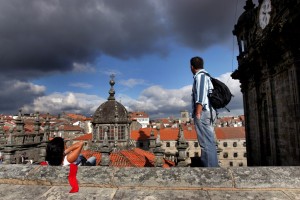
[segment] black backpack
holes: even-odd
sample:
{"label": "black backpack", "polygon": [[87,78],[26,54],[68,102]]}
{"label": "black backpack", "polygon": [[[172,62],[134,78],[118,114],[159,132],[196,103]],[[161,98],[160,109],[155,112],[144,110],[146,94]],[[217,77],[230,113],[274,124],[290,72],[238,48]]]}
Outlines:
{"label": "black backpack", "polygon": [[199,73],[203,73],[210,77],[212,83],[214,88],[211,94],[210,92],[208,96],[211,105],[215,110],[223,108],[225,108],[229,113],[230,111],[226,106],[230,101],[233,96],[230,91],[228,87],[222,82],[221,81],[210,76],[208,73],[204,72],[201,72]]}

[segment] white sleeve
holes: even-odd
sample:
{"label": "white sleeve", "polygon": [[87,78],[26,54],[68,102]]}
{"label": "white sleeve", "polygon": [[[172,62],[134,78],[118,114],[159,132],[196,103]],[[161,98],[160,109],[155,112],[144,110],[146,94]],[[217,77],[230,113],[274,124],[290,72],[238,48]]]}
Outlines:
{"label": "white sleeve", "polygon": [[67,159],[67,156],[64,157],[63,166],[69,166],[70,164]]}

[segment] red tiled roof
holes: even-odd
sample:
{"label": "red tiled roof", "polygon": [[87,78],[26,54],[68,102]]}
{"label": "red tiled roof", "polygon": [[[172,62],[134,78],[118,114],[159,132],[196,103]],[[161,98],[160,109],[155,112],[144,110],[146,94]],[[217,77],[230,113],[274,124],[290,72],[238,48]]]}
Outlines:
{"label": "red tiled roof", "polygon": [[34,130],[34,125],[30,124],[25,124],[24,128],[25,130],[25,132],[33,132]]}
{"label": "red tiled roof", "polygon": [[[245,137],[245,128],[243,127],[215,127],[215,132],[218,140],[219,139],[244,139]],[[178,139],[179,129],[177,128],[165,128],[160,130],[160,136],[161,140],[176,140]],[[131,134],[131,139],[136,140],[145,140],[149,139],[151,131],[151,128],[140,128],[142,129],[132,131]],[[183,130],[185,139],[188,140],[197,140],[197,135],[195,130],[193,126],[190,126],[191,130],[190,129],[189,131],[187,126],[183,126]],[[82,136],[78,137],[72,140],[82,140],[86,141],[92,139],[92,133],[89,133]],[[157,137],[157,130],[153,128],[154,136]]]}
{"label": "red tiled roof", "polygon": [[71,118],[74,119],[82,119],[82,120],[86,119],[86,117],[82,115],[78,114],[71,113],[67,113],[66,115]]}
{"label": "red tiled roof", "polygon": [[74,140],[78,141],[77,140],[83,141],[92,140],[92,133],[88,133],[86,134],[85,134],[76,138],[72,139]]}
{"label": "red tiled roof", "polygon": [[[215,132],[218,140],[219,139],[244,139],[245,137],[245,128],[243,127],[215,127]],[[178,139],[179,129],[177,128],[163,128],[165,129],[160,129],[160,139],[163,140],[176,140]],[[132,131],[131,134],[131,139],[136,140],[145,140],[149,139],[151,131],[151,128],[140,128],[142,129]],[[197,135],[194,126],[183,126],[183,130],[185,139],[188,140],[197,140]],[[153,128],[154,136],[157,137],[157,130]],[[190,130],[187,129],[190,128]]]}
{"label": "red tiled roof", "polygon": [[[160,129],[160,136],[161,140],[176,140],[178,139],[179,129],[177,128],[163,128],[165,129]],[[150,137],[151,129],[152,128],[143,128],[141,129],[132,131],[131,134],[131,139],[138,140],[145,140],[149,138]],[[190,130],[185,129],[184,132],[184,136],[186,140],[193,140],[198,138],[194,129]],[[153,128],[154,136],[157,137],[157,130]]]}
{"label": "red tiled roof", "polygon": [[245,139],[245,127],[215,127],[215,132],[218,140],[219,139]]}
{"label": "red tiled roof", "polygon": [[[143,150],[138,148],[135,148],[131,150],[123,150],[116,152],[112,152],[110,155],[110,159],[111,161],[110,166],[117,167],[152,167],[154,166],[155,158],[154,154]],[[94,156],[96,157],[96,161],[97,165],[99,165],[101,161],[101,153],[88,150],[83,150],[81,153],[88,159],[89,157]],[[163,159],[164,163],[162,168],[168,168],[176,165],[175,164],[175,163],[171,161]]]}
{"label": "red tiled roof", "polygon": [[166,118],[163,118],[159,120],[161,122],[165,124],[167,124],[172,123],[170,119]]}
{"label": "red tiled roof", "polygon": [[132,119],[141,118],[149,118],[149,115],[148,114],[144,112],[139,111],[137,112],[131,112],[130,115]]}
{"label": "red tiled roof", "polygon": [[79,126],[66,125],[62,126],[64,127],[64,131],[82,131],[83,129]]}

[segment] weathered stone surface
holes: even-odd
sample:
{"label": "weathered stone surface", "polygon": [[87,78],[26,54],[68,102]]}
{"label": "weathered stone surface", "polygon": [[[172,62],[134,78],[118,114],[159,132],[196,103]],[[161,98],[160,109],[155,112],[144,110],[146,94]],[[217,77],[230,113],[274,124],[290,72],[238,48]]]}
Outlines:
{"label": "weathered stone surface", "polygon": [[44,194],[51,188],[50,186],[34,185],[20,185],[4,184],[0,184],[0,199],[3,200],[25,199],[41,199],[38,197],[40,197]]}
{"label": "weathered stone surface", "polygon": [[69,168],[68,166],[64,167],[60,166],[39,166],[35,168],[26,176],[26,180],[32,181],[36,181],[40,183],[43,182],[47,182],[53,184],[68,184],[68,180]]}
{"label": "weathered stone surface", "polygon": [[182,200],[193,199],[197,200],[201,199],[205,200],[209,199],[209,196],[206,191],[198,190],[157,190],[145,189],[138,188],[134,189],[130,189],[130,190],[126,189],[122,189],[118,190],[114,197],[114,200],[164,200],[168,199],[177,200]]}
{"label": "weathered stone surface", "polygon": [[4,164],[0,165],[0,180],[3,179],[15,179],[24,180],[25,178],[34,167],[31,165],[2,165]]}
{"label": "weathered stone surface", "polygon": [[93,200],[111,200],[115,199],[113,198],[116,192],[116,189],[107,188],[87,187],[81,187],[77,193],[69,193],[70,187],[65,187],[67,186],[61,187],[56,186],[54,187],[53,187],[47,192],[40,197],[39,196],[39,200],[49,200],[47,199],[56,200],[66,200],[70,199],[75,200],[86,200],[84,199]]}
{"label": "weathered stone surface", "polygon": [[295,199],[300,200],[300,190],[284,190],[284,193],[288,195],[290,199]]}
{"label": "weathered stone surface", "polygon": [[101,185],[104,187],[113,187],[113,180],[115,172],[116,169],[111,167],[104,167],[92,166],[84,167],[80,166],[78,169],[77,178],[80,184],[88,184]]}
{"label": "weathered stone surface", "polygon": [[231,168],[232,173],[234,178],[235,187],[240,188],[300,188],[300,167],[247,167],[243,168]]}
{"label": "weathered stone surface", "polygon": [[264,200],[268,199],[281,200],[285,200],[289,199],[289,197],[281,191],[259,191],[251,190],[253,191],[248,191],[242,190],[244,191],[208,191],[208,193],[210,197],[211,200]]}
{"label": "weathered stone surface", "polygon": [[233,183],[231,177],[227,169],[221,168],[185,168],[157,169],[159,168],[121,168],[115,172],[114,181],[117,186],[125,185],[134,187],[135,186],[162,187],[186,187],[190,188],[197,187],[232,187]]}
{"label": "weathered stone surface", "polygon": [[112,199],[116,200],[121,199],[135,200],[184,199],[213,199],[211,200],[235,199],[300,199],[300,188],[299,184],[300,172],[299,167],[257,167],[225,168],[172,168],[168,169],[156,168],[122,168],[100,167],[86,167],[82,166],[78,168],[77,178],[79,183],[79,193],[69,193],[71,188],[68,182],[69,167],[61,167],[30,165],[0,165],[0,199],[6,200],[17,199],[36,199],[40,200],[47,199]]}

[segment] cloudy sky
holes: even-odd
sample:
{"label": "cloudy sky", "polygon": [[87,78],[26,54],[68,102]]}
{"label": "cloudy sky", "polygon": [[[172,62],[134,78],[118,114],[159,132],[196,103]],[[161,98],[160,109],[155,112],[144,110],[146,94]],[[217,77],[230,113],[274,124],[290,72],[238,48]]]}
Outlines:
{"label": "cloudy sky", "polygon": [[116,99],[120,102],[130,111],[146,111],[152,118],[159,117],[177,116],[181,110],[191,110],[191,93],[192,75],[190,71],[189,61],[192,56],[202,56],[205,61],[205,68],[214,76],[228,84],[234,96],[229,106],[230,112],[224,111],[224,115],[238,115],[243,114],[243,104],[238,81],[231,79],[230,74],[237,68],[236,55],[238,54],[236,40],[231,33],[239,15],[243,12],[244,0],[142,0],[123,0],[91,0],[87,1],[77,0],[0,0],[0,114],[16,114],[20,108],[26,113],[37,112],[55,114],[63,112],[71,112],[92,115],[99,105],[106,101],[108,97],[110,74],[115,74],[115,81]]}

